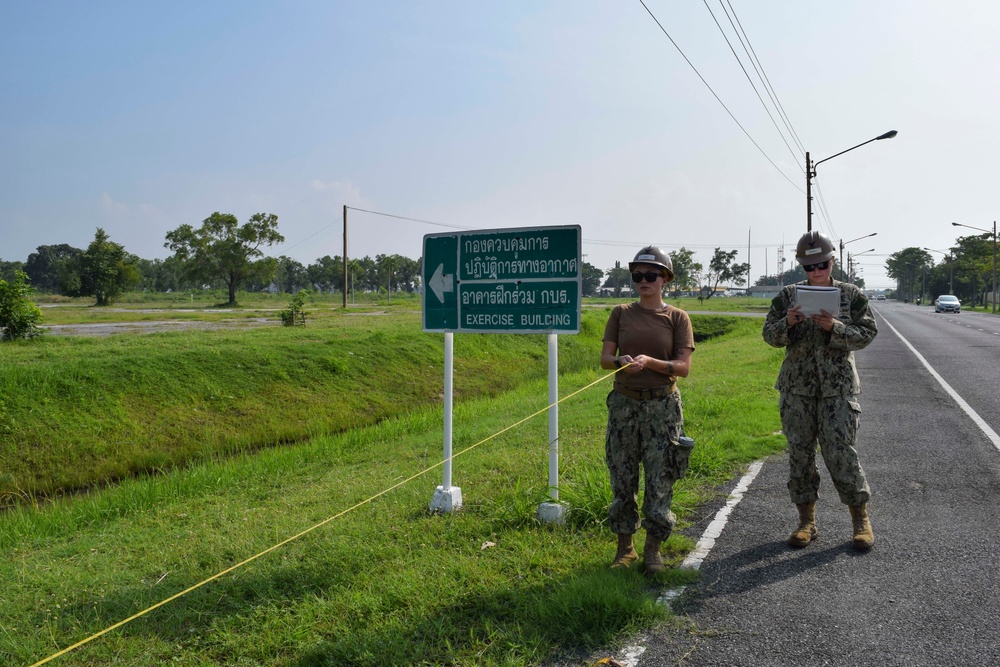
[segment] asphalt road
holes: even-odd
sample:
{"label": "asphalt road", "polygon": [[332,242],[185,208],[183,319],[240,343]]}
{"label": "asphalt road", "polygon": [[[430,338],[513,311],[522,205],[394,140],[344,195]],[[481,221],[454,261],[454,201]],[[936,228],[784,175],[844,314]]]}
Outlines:
{"label": "asphalt road", "polygon": [[802,551],[784,545],[797,517],[786,491],[787,457],[779,454],[767,460],[702,566],[702,579],[673,604],[684,623],[665,627],[634,641],[617,659],[631,665],[739,666],[864,665],[895,666],[1000,665],[1000,450],[901,339],[905,338],[994,432],[1000,432],[1000,317],[973,314],[935,315],[926,308],[889,302],[877,305],[878,338],[856,357],[863,386],[859,452],[873,492],[870,508],[877,543],[869,553],[856,553],[850,545],[851,522],[820,462],[823,484],[817,510],[820,538]]}

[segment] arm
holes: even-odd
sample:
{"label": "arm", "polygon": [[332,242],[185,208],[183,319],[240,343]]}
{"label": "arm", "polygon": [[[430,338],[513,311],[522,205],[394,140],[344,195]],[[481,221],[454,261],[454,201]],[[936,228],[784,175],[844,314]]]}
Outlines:
{"label": "arm", "polygon": [[832,319],[830,333],[829,344],[832,348],[851,351],[860,350],[868,346],[877,334],[877,324],[871,311],[868,299],[859,291],[851,301],[850,311],[851,319],[846,323],[838,319]]}
{"label": "arm", "polygon": [[764,341],[774,347],[785,347],[793,341],[793,327],[805,319],[801,313],[798,306],[790,308],[790,304],[787,298],[786,290],[783,290],[772,299],[769,311],[766,317],[762,333]]}
{"label": "arm", "polygon": [[617,356],[618,347],[616,341],[604,341],[603,343],[600,364],[601,368],[607,370],[616,370],[618,367],[615,362],[616,357],[620,362],[623,365],[632,361],[631,357],[627,355],[620,357]]}
{"label": "arm", "polygon": [[[677,377],[688,377],[690,372],[693,349],[685,347],[678,350],[674,360],[663,360],[654,358],[647,355],[638,355],[632,359],[632,365],[626,368],[624,372],[633,373],[646,368]],[[624,363],[625,357],[621,357]]]}

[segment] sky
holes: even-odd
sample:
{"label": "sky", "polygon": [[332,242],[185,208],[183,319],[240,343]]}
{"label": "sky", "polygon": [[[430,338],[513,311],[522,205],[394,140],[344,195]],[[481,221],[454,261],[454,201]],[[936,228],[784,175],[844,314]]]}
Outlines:
{"label": "sky", "polygon": [[[930,3],[905,0],[820,2],[713,0],[694,1],[518,0],[490,3],[449,0],[362,2],[79,2],[0,2],[0,260],[24,260],[40,245],[66,244],[85,249],[99,227],[140,258],[166,258],[165,234],[185,223],[196,227],[214,212],[232,213],[243,223],[256,212],[274,213],[285,242],[266,250],[308,264],[325,255],[343,255],[343,206],[348,208],[348,256],[421,255],[423,235],[465,229],[581,225],[584,260],[604,270],[628,261],[647,243],[672,251],[686,246],[706,267],[715,247],[738,251],[737,261],[750,262],[752,278],[776,273],[781,246],[790,269],[796,241],[806,228],[805,150],[817,162],[894,129],[896,138],[867,144],[816,167],[813,226],[853,254],[868,288],[894,288],[883,267],[888,255],[914,245],[946,251],[958,237],[980,232],[951,226],[952,221],[990,230],[997,215],[994,190],[1000,179],[1000,90],[994,73],[1000,58],[1000,4],[988,0]],[[747,57],[732,24],[741,28],[756,60]]]}

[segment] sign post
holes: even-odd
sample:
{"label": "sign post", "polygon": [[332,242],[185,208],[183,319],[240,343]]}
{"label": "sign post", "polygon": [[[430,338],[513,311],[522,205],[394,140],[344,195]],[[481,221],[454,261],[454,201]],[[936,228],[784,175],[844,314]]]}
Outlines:
{"label": "sign post", "polygon": [[[424,240],[422,277],[424,286],[423,309],[423,331],[444,332],[447,338],[454,332],[544,334],[549,335],[549,489],[553,501],[558,501],[558,385],[557,333],[579,333],[580,324],[582,281],[581,229],[579,225],[501,229],[425,235]],[[451,486],[451,396],[445,396],[445,449],[446,478],[435,494],[431,510],[450,511],[461,506],[461,489]],[[539,509],[539,519],[561,523],[563,507],[557,502],[543,504]],[[446,354],[446,394],[450,392],[451,357]]]}

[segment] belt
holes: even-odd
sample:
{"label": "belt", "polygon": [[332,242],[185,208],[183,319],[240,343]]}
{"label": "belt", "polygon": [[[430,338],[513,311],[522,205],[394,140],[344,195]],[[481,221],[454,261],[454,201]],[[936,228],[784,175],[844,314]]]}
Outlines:
{"label": "belt", "polygon": [[674,391],[675,385],[663,386],[646,389],[638,390],[629,389],[617,383],[613,387],[614,391],[627,397],[639,400],[645,400],[664,397],[669,395]]}

